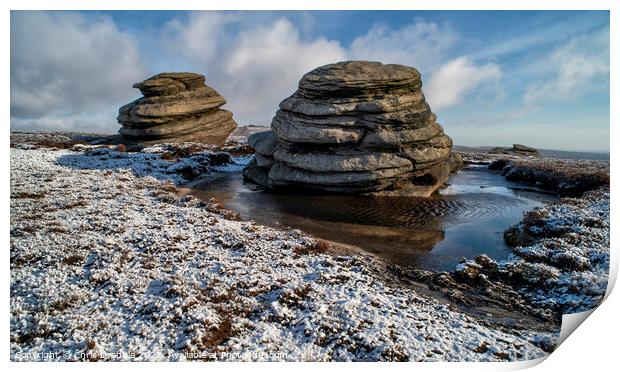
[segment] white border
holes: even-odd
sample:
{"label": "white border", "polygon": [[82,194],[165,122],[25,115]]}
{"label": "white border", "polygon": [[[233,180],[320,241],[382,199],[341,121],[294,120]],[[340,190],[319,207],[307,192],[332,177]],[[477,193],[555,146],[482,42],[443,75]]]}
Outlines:
{"label": "white border", "polygon": [[564,0],[560,2],[552,0],[494,0],[435,0],[431,1],[413,0],[404,1],[400,0],[367,0],[345,1],[338,2],[333,0],[298,0],[294,1],[272,0],[253,1],[249,0],[206,1],[186,0],[151,0],[147,2],[140,0],[93,0],[80,2],[68,0],[63,1],[55,0],[6,0],[2,3],[9,3],[8,9],[37,9],[107,10],[202,10],[347,10],[351,9],[366,10],[482,10],[567,10],[578,9],[601,10],[614,8],[614,1],[608,0]]}
{"label": "white border", "polygon": [[[213,10],[219,9],[240,10],[307,10],[311,9],[330,10],[358,9],[375,10],[401,9],[420,10],[569,10],[585,9],[611,10],[611,78],[610,123],[618,123],[618,79],[614,69],[618,66],[617,46],[620,2],[607,0],[578,1],[574,0],[494,0],[475,0],[471,1],[447,0],[420,1],[408,0],[343,0],[339,3],[333,0],[303,0],[293,1],[263,0],[259,1],[243,0],[219,1],[215,2],[186,0],[167,1],[157,0],[95,0],[80,2],[75,1],[35,0],[4,0],[2,4],[4,11],[1,16],[3,60],[2,104],[0,109],[5,122],[6,130],[9,130],[10,108],[10,47],[10,9],[125,10],[194,10],[198,9]],[[618,352],[618,323],[619,298],[617,294],[610,296],[592,315],[586,322],[586,326],[580,327],[540,366],[539,370],[609,370],[614,363]],[[518,369],[530,367],[541,361],[518,363],[418,363],[414,365],[407,363],[394,364],[374,363],[343,364],[297,363],[293,366],[278,363],[258,364],[229,363],[222,365],[185,363],[173,367],[186,369],[227,368],[257,368],[273,370],[282,370],[292,368],[304,370],[323,368],[354,369],[404,369],[477,370]],[[2,200],[4,233],[2,240],[5,251],[3,257],[4,270],[2,274],[4,292],[3,303],[2,341],[4,362],[8,364],[9,350],[9,196],[10,192],[9,185],[9,136],[6,131],[3,138],[2,165],[4,173],[2,187],[4,196]],[[165,363],[101,364],[84,364],[12,363],[9,367],[14,370],[33,369],[82,369],[86,366],[91,369],[126,368],[141,370],[158,370],[172,367]],[[616,226],[618,203],[613,190],[612,194],[611,219],[612,248],[609,292],[615,283],[618,270],[618,255],[613,243],[618,230]],[[612,182],[612,189],[615,189],[617,152],[619,143],[616,126],[612,125],[610,129]]]}

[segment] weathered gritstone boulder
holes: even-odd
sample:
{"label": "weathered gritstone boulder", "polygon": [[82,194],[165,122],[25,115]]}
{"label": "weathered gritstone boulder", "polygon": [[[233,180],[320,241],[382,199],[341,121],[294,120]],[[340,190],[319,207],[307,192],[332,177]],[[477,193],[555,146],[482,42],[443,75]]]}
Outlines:
{"label": "weathered gritstone boulder", "polygon": [[205,76],[193,73],[161,73],[132,86],[140,90],[145,96],[120,108],[117,120],[123,126],[118,132],[130,142],[137,142],[148,144],[171,142],[197,142],[213,144],[222,144],[237,125],[233,119],[231,112],[219,108],[227,102],[224,98],[212,88],[205,85]]}
{"label": "weathered gritstone boulder", "polygon": [[423,96],[420,72],[408,66],[361,61],[351,61],[322,66],[304,75],[296,92],[282,102],[271,124],[272,130],[251,135],[247,141],[256,151],[255,157],[245,170],[244,175],[247,179],[270,188],[309,189],[324,192],[394,194],[428,196],[445,182],[450,171],[458,167],[453,162],[447,163],[451,155],[452,141],[444,132]]}
{"label": "weathered gritstone boulder", "polygon": [[533,157],[541,157],[541,156],[538,150],[534,148],[519,144],[513,144],[513,148],[505,147],[496,147],[488,151],[489,154],[500,154],[520,156]]}

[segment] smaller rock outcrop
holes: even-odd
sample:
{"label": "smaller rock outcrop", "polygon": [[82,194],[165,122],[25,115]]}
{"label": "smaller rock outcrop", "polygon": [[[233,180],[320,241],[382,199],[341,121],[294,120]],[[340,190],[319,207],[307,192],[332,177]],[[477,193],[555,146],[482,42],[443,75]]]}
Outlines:
{"label": "smaller rock outcrop", "polygon": [[219,93],[205,84],[205,76],[193,73],[181,72],[179,73],[161,73],[132,86],[141,91],[144,97],[138,99],[120,108],[117,120],[123,126],[118,132],[130,142],[139,142],[144,144],[186,142],[196,142],[221,145],[237,125],[233,119],[233,113],[219,108],[227,102]]}
{"label": "smaller rock outcrop", "polygon": [[522,156],[539,157],[541,156],[537,149],[523,145],[519,144],[513,144],[513,148],[507,147],[496,147],[488,151],[489,154],[498,154],[511,155]]}
{"label": "smaller rock outcrop", "polygon": [[456,173],[464,167],[464,162],[463,158],[461,154],[457,152],[452,152],[446,162],[449,168],[451,174],[452,173]]}

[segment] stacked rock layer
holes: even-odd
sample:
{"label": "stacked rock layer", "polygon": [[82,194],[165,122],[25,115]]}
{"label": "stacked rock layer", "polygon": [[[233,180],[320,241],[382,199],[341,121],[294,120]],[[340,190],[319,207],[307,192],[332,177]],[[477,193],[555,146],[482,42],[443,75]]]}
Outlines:
{"label": "stacked rock layer", "polygon": [[254,134],[248,140],[257,153],[243,173],[247,179],[270,188],[304,188],[325,192],[402,194],[428,196],[446,181],[450,170],[447,160],[451,155],[452,141],[444,132],[425,100],[420,74],[416,69],[407,66],[361,61],[351,61],[327,65],[316,69],[303,76],[295,93],[283,101],[271,124],[271,131]]}
{"label": "stacked rock layer", "polygon": [[232,117],[232,113],[219,108],[227,102],[220,94],[210,87],[205,85],[205,76],[193,73],[161,73],[132,86],[142,91],[143,97],[120,108],[117,120],[123,126],[118,132],[132,142],[137,142],[149,144],[153,143],[176,142],[196,142],[214,144],[222,144],[237,125]]}

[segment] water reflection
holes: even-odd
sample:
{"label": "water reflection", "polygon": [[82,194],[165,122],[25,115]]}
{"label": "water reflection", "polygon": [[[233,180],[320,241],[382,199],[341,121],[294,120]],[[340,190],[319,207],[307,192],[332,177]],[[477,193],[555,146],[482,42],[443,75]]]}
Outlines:
{"label": "water reflection", "polygon": [[238,173],[220,174],[193,184],[191,194],[204,199],[215,197],[229,208],[238,212],[246,219],[252,219],[261,224],[297,228],[322,238],[356,246],[381,256],[394,263],[432,270],[449,269],[462,257],[472,257],[482,252],[498,259],[504,258],[510,252],[503,240],[503,231],[509,226],[519,221],[523,212],[540,205],[552,197],[507,181],[497,173],[481,168],[468,168],[451,177],[447,188],[430,198],[408,197],[378,197],[355,195],[315,195],[271,193],[244,182]]}

